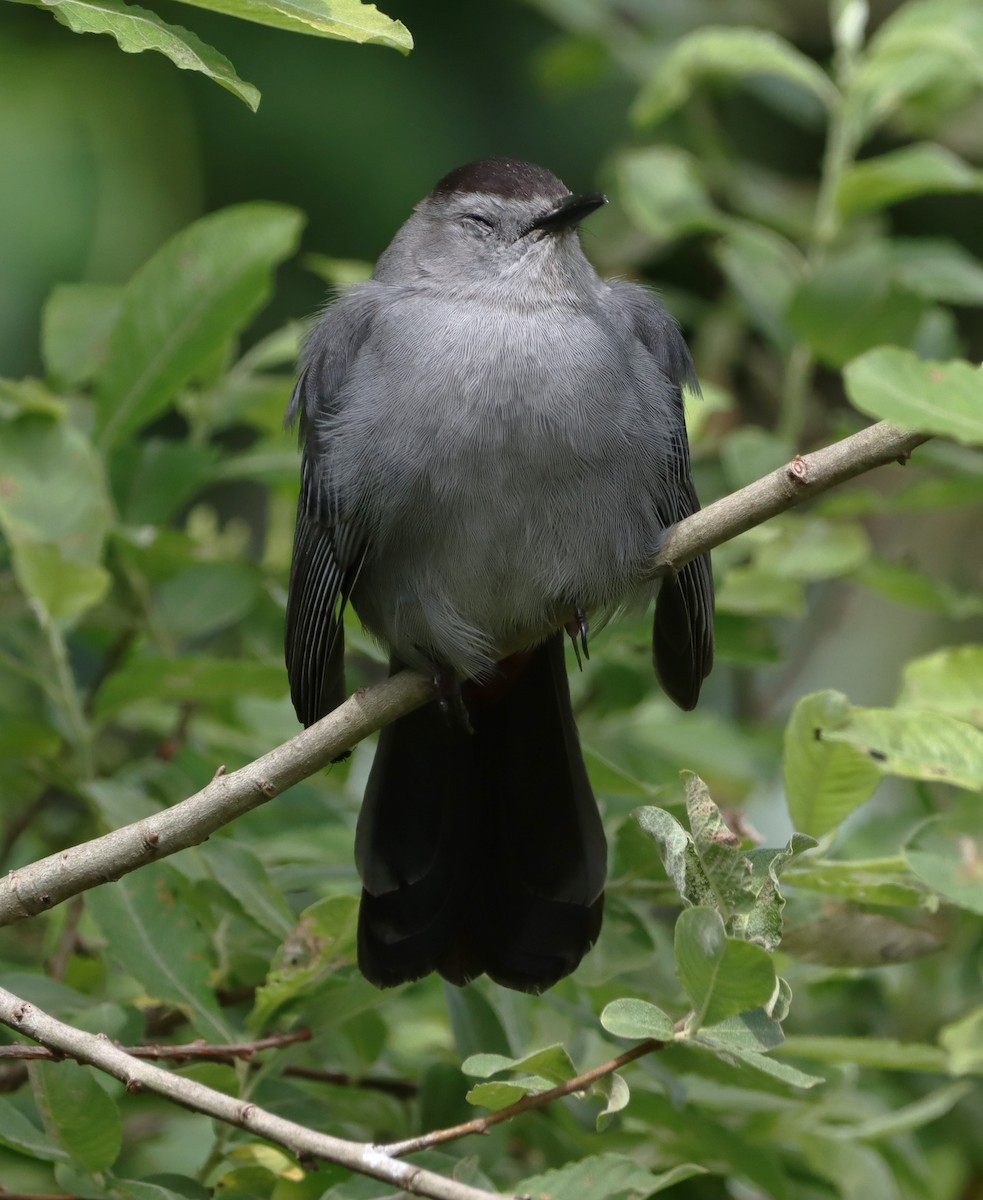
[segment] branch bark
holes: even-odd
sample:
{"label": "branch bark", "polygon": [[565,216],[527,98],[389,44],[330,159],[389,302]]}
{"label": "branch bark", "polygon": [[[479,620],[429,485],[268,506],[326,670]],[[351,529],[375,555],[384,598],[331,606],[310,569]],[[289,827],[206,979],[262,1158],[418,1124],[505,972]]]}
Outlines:
{"label": "branch bark", "polygon": [[467,1185],[395,1159],[383,1148],[342,1139],[301,1126],[254,1105],[204,1086],[193,1079],[177,1076],[149,1062],[132,1057],[104,1036],[85,1032],[64,1023],[0,987],[0,1021],[61,1055],[92,1066],[120,1080],[130,1092],[151,1091],[183,1106],[233,1125],[284,1147],[302,1161],[325,1160],[382,1181],[411,1194],[439,1200],[503,1200],[500,1195]]}
{"label": "branch bark", "polygon": [[706,507],[670,529],[648,577],[652,579],[683,566],[688,561],[782,512],[873,469],[894,462],[904,465],[917,447],[930,439],[929,435],[900,429],[887,422],[879,422],[831,445],[806,455],[798,455],[788,464]]}
{"label": "branch bark", "polygon": [[[319,770],[374,731],[435,697],[434,682],[407,670],[369,689],[360,689],[333,713],[247,766],[231,774],[218,773],[211,783],[193,796],[160,813],[18,869],[0,880],[0,927],[40,913],[96,885],[115,880],[148,863],[205,841],[213,832]],[[787,466],[710,505],[673,527],[646,577],[655,579],[773,516],[873,468],[895,461],[904,462],[927,437],[880,422],[813,454],[795,457]]]}

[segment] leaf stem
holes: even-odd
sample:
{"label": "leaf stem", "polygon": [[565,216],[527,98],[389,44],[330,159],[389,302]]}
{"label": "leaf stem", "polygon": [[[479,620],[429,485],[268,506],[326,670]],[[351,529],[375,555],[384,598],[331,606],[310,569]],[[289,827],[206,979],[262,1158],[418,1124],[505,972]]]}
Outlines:
{"label": "leaf stem", "polygon": [[[829,248],[839,236],[842,224],[837,199],[844,173],[852,162],[860,142],[859,131],[848,110],[845,89],[856,65],[855,53],[848,47],[839,46],[834,60],[835,99],[832,104],[809,243],[804,250],[808,279],[822,266]],[[778,433],[796,449],[801,440],[808,415],[808,403],[817,362],[811,350],[804,342],[795,346],[786,363],[783,392],[783,405],[778,427]]]}
{"label": "leaf stem", "polygon": [[94,771],[92,732],[86,717],[83,703],[76,682],[69,658],[67,644],[60,626],[43,605],[32,600],[32,607],[47,642],[53,663],[58,699],[65,721],[68,740],[77,754],[79,762],[79,774],[83,782],[93,777]]}
{"label": "leaf stem", "polygon": [[458,1125],[432,1131],[415,1138],[381,1147],[387,1155],[397,1158],[472,1134],[484,1134],[490,1128],[525,1112],[541,1108],[555,1100],[580,1091],[637,1059],[664,1048],[667,1043],[656,1039],[648,1039],[622,1054],[547,1091],[529,1094],[507,1107]]}

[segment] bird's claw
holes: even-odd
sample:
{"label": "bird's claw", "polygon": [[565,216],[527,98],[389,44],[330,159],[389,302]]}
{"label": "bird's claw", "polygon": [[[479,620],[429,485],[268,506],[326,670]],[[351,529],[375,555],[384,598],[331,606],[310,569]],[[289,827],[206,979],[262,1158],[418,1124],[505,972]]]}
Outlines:
{"label": "bird's claw", "polygon": [[582,653],[583,659],[589,661],[590,657],[588,640],[589,624],[586,611],[581,607],[576,607],[574,617],[564,626],[571,639],[579,670],[583,668]]}

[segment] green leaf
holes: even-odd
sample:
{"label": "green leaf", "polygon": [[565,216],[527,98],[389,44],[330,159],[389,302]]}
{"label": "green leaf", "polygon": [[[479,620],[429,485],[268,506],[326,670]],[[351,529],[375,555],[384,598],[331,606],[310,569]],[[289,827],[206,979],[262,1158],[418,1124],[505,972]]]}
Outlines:
{"label": "green leaf", "polygon": [[79,564],[64,557],[60,547],[50,544],[29,544],[14,545],[14,562],[15,572],[22,590],[42,607],[56,621],[70,623],[96,604],[106,595],[111,583],[111,575],[101,567]]}
{"label": "green leaf", "polygon": [[[705,783],[691,772],[683,772],[687,814],[695,850],[716,902],[714,906],[726,917],[734,910],[742,910],[749,894],[748,883],[752,865],[740,849],[740,839],[730,830],[713,800]],[[697,904],[705,903],[705,899],[690,897]]]}
{"label": "green leaf", "polygon": [[18,380],[7,379],[0,377],[0,421],[7,422],[22,416],[41,416],[62,421],[68,416],[69,406],[65,401],[47,388],[38,380],[30,377]]}
{"label": "green leaf", "polygon": [[955,305],[976,306],[983,304],[983,263],[956,243],[945,239],[920,238],[916,239],[895,239],[891,244],[895,278],[909,290],[928,299]]}
{"label": "green leaf", "polygon": [[671,1041],[674,1035],[673,1021],[665,1012],[649,1002],[639,999],[625,998],[615,1000],[606,1005],[600,1016],[600,1023],[609,1032],[616,1036],[633,1039],[654,1039],[660,1041]]}
{"label": "green leaf", "polygon": [[786,513],[784,517],[769,523],[755,551],[754,564],[756,568],[778,576],[810,582],[839,577],[857,570],[867,559],[870,553],[870,541],[859,524]]}
{"label": "green leaf", "polygon": [[787,1038],[781,1048],[782,1054],[834,1064],[845,1063],[863,1068],[906,1072],[913,1071],[933,1073],[945,1073],[947,1069],[946,1054],[936,1046],[894,1040],[889,1038],[806,1035],[792,1035]]}
{"label": "green leaf", "polygon": [[694,1006],[693,1028],[717,1024],[731,1017],[766,1004],[775,992],[776,979],[771,956],[760,947],[726,936],[723,920],[718,912],[707,908],[698,907],[685,910],[677,920],[675,934],[675,954],[677,973]]}
{"label": "green leaf", "polygon": [[710,26],[679,39],[655,67],[634,105],[632,115],[637,124],[650,125],[661,121],[685,102],[700,83],[708,81],[738,81],[751,77],[768,76],[777,77],[807,91],[828,107],[836,101],[836,90],[826,75],[816,64],[786,41],[772,33],[761,29]]}
{"label": "green leaf", "polygon": [[532,1073],[517,1078],[476,1085],[467,1094],[468,1101],[497,1111],[514,1103],[526,1094],[544,1092],[574,1077],[577,1071],[562,1044],[554,1044],[520,1058],[512,1059],[499,1054],[489,1053],[473,1054],[462,1063],[461,1069],[463,1073],[474,1077],[485,1078],[503,1071],[527,1071]]}
{"label": "green leaf", "polygon": [[66,422],[35,416],[28,416],[3,424],[0,440],[0,527],[11,543],[51,543],[60,547],[69,560],[86,566],[100,562],[103,542],[111,518],[101,463],[91,444],[81,432]]}
{"label": "green leaf", "polygon": [[94,715],[103,719],[114,716],[135,702],[146,699],[162,700],[177,704],[185,703],[190,699],[203,703],[249,695],[277,697],[284,695],[286,688],[284,673],[279,666],[242,659],[219,659],[200,655],[192,657],[133,657],[118,671],[109,677],[97,694]]}
{"label": "green leaf", "polygon": [[912,871],[929,886],[958,906],[983,915],[983,824],[976,813],[960,812],[929,818],[920,824],[905,843],[904,855]]}
{"label": "green leaf", "polygon": [[668,242],[686,234],[715,229],[721,219],[712,204],[701,177],[699,165],[695,158],[679,148],[668,146],[651,146],[624,152],[617,157],[614,166],[617,190],[627,215],[638,228],[658,242]]}
{"label": "green leaf", "polygon": [[93,1173],[104,1171],[116,1160],[122,1146],[122,1133],[120,1116],[115,1102],[97,1081],[92,1069],[72,1062],[54,1063],[38,1061],[30,1063],[29,1068],[35,1099],[49,1135],[67,1152],[79,1167]]}
{"label": "green leaf", "polygon": [[[735,220],[728,223],[724,233],[715,248],[715,255],[720,266],[732,286],[741,297],[755,326],[779,348],[788,349],[792,340],[784,318],[784,310],[794,288],[803,277],[805,268],[802,255],[792,242],[766,227],[749,222]],[[725,449],[732,439],[732,435],[724,443]],[[744,432],[738,428],[733,434]]]}
{"label": "green leaf", "polygon": [[100,565],[111,514],[100,460],[86,436],[66,422],[30,414],[4,424],[0,438],[0,530],[12,546],[15,571],[22,589],[56,619],[72,620],[98,601],[105,592],[110,579]]}
{"label": "green leaf", "polygon": [[[972,1010],[958,1020],[947,1025],[940,1031],[939,1042],[944,1052],[946,1065],[952,1074],[983,1074],[983,1005]],[[936,1070],[944,1069],[936,1066]]]}
{"label": "green leaf", "polygon": [[356,0],[182,0],[198,7],[281,29],[363,44],[373,44],[395,49],[405,54],[413,48],[411,34],[402,23],[386,16],[373,5]]}
{"label": "green leaf", "polygon": [[0,1097],[0,1145],[19,1152],[30,1157],[47,1161],[65,1161],[68,1157],[67,1153],[37,1127],[5,1098]]}
{"label": "green leaf", "polygon": [[[257,991],[253,1010],[248,1020],[250,1031],[256,1036],[268,1029],[274,1020],[285,1012],[307,1003],[326,990],[340,968],[350,966],[355,960],[358,901],[356,896],[327,897],[306,909],[278,951],[265,982]],[[350,993],[343,997],[348,1012],[371,1006],[368,1001],[379,998],[379,992],[362,980],[356,980]],[[340,1020],[343,1014],[334,1014]]]}
{"label": "green leaf", "polygon": [[913,352],[893,346],[883,346],[866,353],[847,365],[844,372],[845,387],[851,401],[861,412],[903,427],[951,437],[967,444],[983,444],[983,371],[964,361],[936,362],[919,360]]}
{"label": "green leaf", "polygon": [[99,380],[98,434],[103,447],[118,443],[161,413],[175,398],[175,394],[213,354],[244,327],[269,294],[273,268],[295,250],[303,218],[294,210],[280,205],[255,203],[235,206],[200,219],[168,242],[132,279],[123,291],[121,314],[111,336],[108,355]]}
{"label": "green leaf", "polygon": [[744,852],[750,867],[750,876],[743,881],[744,896],[754,898],[749,906],[746,899],[731,916],[727,923],[728,933],[754,943],[768,950],[776,950],[783,937],[783,913],[785,901],[779,890],[779,878],[788,864],[797,856],[816,845],[814,838],[795,832],[782,849],[759,847]]}
{"label": "green leaf", "polygon": [[961,590],[946,580],[902,563],[895,563],[873,558],[857,572],[857,580],[895,602],[937,613],[959,620],[983,614],[983,599],[977,591]]}
{"label": "green leaf", "polygon": [[187,417],[196,437],[201,438],[240,422],[254,426],[274,439],[267,448],[264,441],[252,443],[246,454],[252,455],[277,448],[282,449],[283,416],[293,390],[294,380],[293,375],[242,372],[234,368],[205,391],[187,391],[179,398],[178,407]]}
{"label": "green leaf", "polygon": [[890,247],[886,242],[873,241],[830,254],[816,270],[793,293],[785,313],[786,320],[795,334],[806,343],[823,362],[838,367],[866,351],[883,343],[905,344],[910,341],[926,308],[926,301],[895,282]]}
{"label": "green leaf", "polygon": [[838,728],[825,730],[822,735],[825,740],[848,745],[870,758],[881,773],[926,781],[943,782],[972,791],[983,790],[983,733],[967,723],[940,713],[909,710],[851,708],[848,723]]}
{"label": "green leaf", "polygon": [[499,1015],[484,994],[476,987],[455,988],[445,987],[445,996],[456,1048],[462,1060],[472,1055],[486,1052],[507,1056],[510,1049],[507,1035]]}
{"label": "green leaf", "polygon": [[259,593],[259,583],[254,570],[243,564],[232,562],[202,562],[193,564],[164,580],[156,590],[154,601],[155,623],[159,631],[176,640],[201,638],[237,623],[253,606]]}
{"label": "green leaf", "polygon": [[228,837],[214,837],[199,850],[215,881],[233,897],[247,914],[266,930],[282,940],[293,928],[293,915],[280,890],[273,886],[263,864],[255,854],[242,844]]}
{"label": "green leaf", "polygon": [[941,712],[983,728],[983,645],[971,644],[941,650],[910,662],[904,667],[901,692],[897,701],[897,707]]}
{"label": "green leaf", "polygon": [[303,256],[302,261],[303,266],[333,287],[343,288],[369,280],[374,270],[374,264],[368,261],[351,259],[340,259],[321,254],[311,253]]}
{"label": "green leaf", "polygon": [[933,931],[902,923],[882,914],[847,910],[837,912],[828,905],[822,916],[806,923],[794,925],[784,931],[782,950],[801,961],[846,969],[876,967],[914,960],[939,950],[941,942]]}
{"label": "green leaf", "polygon": [[715,615],[715,656],[719,661],[744,666],[773,665],[781,661],[782,657],[771,624],[764,619],[724,612],[718,609]]}
{"label": "green leaf", "polygon": [[799,580],[777,575],[751,565],[734,567],[727,570],[722,586],[717,594],[717,606],[722,611],[737,615],[754,616],[780,616],[799,617],[805,614],[805,601],[803,585]]}
{"label": "green leaf", "polygon": [[550,1086],[555,1086],[572,1078],[578,1073],[568,1053],[561,1043],[556,1043],[519,1058],[509,1058],[500,1054],[482,1053],[472,1055],[462,1063],[461,1069],[465,1074],[484,1079],[503,1070],[523,1070],[535,1073],[548,1080]]}
{"label": "green leaf", "polygon": [[[889,496],[883,490],[870,487],[858,487],[836,494],[830,493],[817,504],[814,511],[836,518],[847,517],[862,517],[886,513],[933,513],[974,505],[983,505],[983,474],[979,477],[965,476],[950,478],[926,478],[911,482],[900,492]],[[918,455],[927,458],[931,452],[927,445]],[[941,447],[937,442],[933,449]]]}
{"label": "green leaf", "polygon": [[794,447],[785,439],[758,426],[747,425],[733,430],[722,443],[720,451],[722,463],[730,486],[736,490],[757,480],[762,476],[787,465],[794,456]]}
{"label": "green leaf", "polygon": [[878,767],[869,757],[852,746],[830,742],[827,734],[846,725],[852,711],[845,696],[835,691],[824,691],[804,697],[796,704],[786,728],[784,739],[783,768],[786,796],[790,814],[796,828],[817,837],[833,830],[853,811],[873,794],[882,776]]}
{"label": "green leaf", "polygon": [[689,904],[713,908],[722,915],[727,933],[772,950],[781,939],[783,900],[778,889],[778,876],[788,861],[813,844],[812,839],[796,833],[783,850],[757,848],[746,853],[741,850],[739,839],[729,830],[702,780],[684,771],[687,811],[692,834],[688,834],[670,813],[654,807],[638,809],[634,814],[642,830],[657,840],[665,870],[682,898]]}
{"label": "green leaf", "polygon": [[470,1104],[485,1107],[493,1111],[499,1111],[516,1103],[526,1095],[543,1093],[550,1090],[556,1085],[542,1076],[531,1075],[507,1080],[498,1080],[475,1085],[468,1090],[466,1098]]}
{"label": "green leaf", "polygon": [[840,898],[862,904],[911,908],[917,906],[933,912],[937,907],[938,901],[934,894],[925,890],[915,878],[899,867],[899,859],[842,861],[812,860],[797,864],[785,879],[792,886],[822,893],[826,898]]}
{"label": "green leaf", "polygon": [[193,922],[181,897],[175,872],[163,864],[153,864],[87,894],[87,908],[107,941],[110,957],[152,997],[174,1005],[189,1015],[197,1034],[213,1042],[233,1041],[234,1035],[220,1012],[209,985],[210,964],[214,956],[199,926]]}
{"label": "green leaf", "polygon": [[616,1200],[641,1200],[695,1175],[706,1173],[706,1168],[691,1163],[681,1164],[664,1173],[656,1174],[641,1166],[629,1157],[612,1153],[590,1157],[525,1179],[510,1189],[519,1194],[533,1197],[537,1200]]}
{"label": "green leaf", "polygon": [[803,1160],[820,1179],[828,1180],[833,1186],[833,1194],[842,1200],[867,1200],[870,1196],[881,1200],[902,1200],[903,1195],[892,1172],[881,1155],[869,1147],[847,1140],[836,1132],[829,1133],[824,1127],[821,1133],[811,1129],[801,1129],[798,1140]]}
{"label": "green leaf", "polygon": [[[611,892],[605,898],[604,927],[606,931],[605,939],[595,946],[578,969],[578,983],[589,989],[611,981],[623,979],[626,973],[650,967],[655,949],[650,922],[630,904]],[[651,867],[651,858],[647,856],[645,875]]]}
{"label": "green leaf", "polygon": [[837,193],[837,204],[842,214],[847,216],[883,208],[902,200],[925,194],[977,191],[983,190],[983,173],[970,167],[964,160],[944,147],[933,143],[919,143],[852,164],[843,173]]}
{"label": "green leaf", "polygon": [[626,1108],[630,1100],[630,1089],[627,1083],[619,1073],[615,1072],[598,1081],[594,1086],[593,1092],[602,1096],[605,1101],[605,1106],[596,1118],[595,1127],[599,1133],[609,1126],[614,1116]]}
{"label": "green leaf", "polygon": [[118,317],[121,299],[121,288],[116,285],[77,283],[57,285],[46,301],[42,314],[41,351],[47,376],[57,388],[74,388],[90,383],[96,376],[105,358],[110,332]]}
{"label": "green leaf", "polygon": [[119,505],[121,520],[129,526],[161,525],[171,520],[209,481],[219,457],[217,447],[151,437],[111,457],[111,478],[113,491]]}
{"label": "green leaf", "polygon": [[188,30],[165,22],[154,12],[116,0],[31,0],[39,6],[52,9],[57,20],[75,32],[112,35],[123,52],[134,53],[150,50],[160,52],[181,69],[200,72],[241,99],[254,111],[258,108],[260,93],[254,86],[240,79],[231,63],[220,53]]}
{"label": "green leaf", "polygon": [[951,109],[963,105],[980,86],[979,62],[983,55],[983,17],[975,0],[925,0],[900,6],[886,18],[869,44],[866,55],[848,81],[844,119],[861,136],[906,103],[921,110],[934,122]]}
{"label": "green leaf", "polygon": [[709,1050],[722,1059],[739,1068],[743,1066],[792,1086],[809,1088],[823,1081],[819,1077],[807,1074],[771,1057],[767,1053],[782,1044],[783,1036],[779,1022],[769,1018],[763,1009],[758,1008],[696,1032],[690,1039],[681,1039],[679,1044]]}
{"label": "green leaf", "polygon": [[911,1133],[948,1114],[957,1103],[974,1090],[974,1085],[968,1081],[947,1084],[908,1104],[895,1108],[890,1112],[861,1121],[851,1126],[848,1136],[852,1139],[874,1142]]}

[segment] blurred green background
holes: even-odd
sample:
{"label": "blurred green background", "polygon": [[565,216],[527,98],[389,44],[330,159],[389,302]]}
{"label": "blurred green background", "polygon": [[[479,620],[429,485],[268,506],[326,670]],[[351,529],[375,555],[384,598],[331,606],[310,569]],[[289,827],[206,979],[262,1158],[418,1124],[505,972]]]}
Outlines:
{"label": "blurred green background", "polygon": [[[849,402],[842,367],[871,351],[977,363],[983,353],[983,10],[977,0],[872,4],[868,42],[855,37],[858,0],[545,0],[535,3],[386,5],[415,35],[412,55],[289,34],[164,1],[158,11],[221,49],[263,94],[258,114],[204,78],[61,27],[41,8],[0,3],[0,610],[0,871],[19,866],[174,803],[296,733],[280,651],[299,455],[282,425],[300,332],[344,270],[310,257],[372,262],[414,205],[449,168],[486,154],[525,157],[554,169],[572,189],[604,188],[613,200],[582,232],[598,269],[653,283],[685,329],[705,392],[689,409],[695,476],[704,503],[869,423]],[[431,978],[392,994],[371,990],[354,968],[351,920],[358,891],[350,843],[371,746],[197,847],[2,932],[0,978],[62,1017],[120,1038],[245,1036],[305,1022],[316,1036],[261,1077],[215,1064],[204,1077],[283,1112],[368,1141],[405,1136],[474,1114],[461,1064],[474,1052],[520,1056],[560,1041],[583,1068],[625,1048],[598,1019],[609,1001],[644,996],[677,1019],[691,1006],[672,964],[676,889],[631,811],[656,802],[684,818],[680,769],[697,770],[745,839],[782,845],[794,824],[823,842],[788,868],[787,940],[774,959],[795,993],[782,1054],[827,1078],[809,1092],[718,1055],[679,1046],[632,1069],[630,1107],[601,1115],[596,1094],[457,1147],[436,1169],[484,1172],[502,1188],[566,1166],[643,1171],[610,1195],[648,1197],[656,1172],[698,1161],[713,1173],[679,1185],[692,1200],[979,1200],[981,1096],[958,1077],[983,1073],[981,1038],[983,693],[983,456],[970,436],[929,442],[904,470],[891,465],[716,550],[718,662],[695,713],[677,713],[652,681],[646,621],[630,619],[601,633],[587,669],[571,678],[580,729],[613,851],[604,933],[579,971],[541,999],[509,994],[481,979],[460,992]],[[161,1171],[223,1187],[229,1197],[350,1200],[372,1191],[311,1172],[296,1187],[248,1142],[181,1113],[140,1096],[117,1097],[129,1137],[97,1181],[69,1177],[55,1156],[10,1139],[10,1111],[41,1125],[21,1064],[7,1064],[0,1078],[0,1182],[39,1192],[128,1197],[127,1182]],[[291,1061],[407,1083],[410,1099],[278,1071]],[[156,362],[154,340],[181,325],[200,271],[216,292],[171,359]],[[142,920],[195,1003],[186,1006],[127,934]],[[350,684],[373,682],[385,667],[350,619]],[[820,688],[887,711],[854,710],[856,745],[820,743],[847,709]],[[307,215],[298,256],[295,212],[253,208],[187,227],[201,216],[247,201],[279,201]],[[879,760],[862,739],[875,721],[906,734]],[[829,151],[849,99],[866,136]],[[249,253],[255,276],[225,308],[222,286]],[[728,26],[688,76],[685,57],[715,25]],[[43,309],[54,285],[84,282],[120,289],[64,289]],[[937,784],[939,764],[963,772],[957,787]],[[593,1197],[579,1175],[556,1196]],[[156,253],[156,296],[139,270]],[[758,54],[774,69],[742,70]],[[560,1050],[551,1068],[574,1071]]]}
{"label": "blurred green background", "polygon": [[[604,67],[590,87],[558,90],[548,85],[549,55],[559,32],[543,14],[521,5],[420,4],[391,14],[411,23],[417,47],[408,58],[383,48],[303,37],[167,3],[157,9],[169,22],[187,25],[228,54],[243,77],[259,84],[264,95],[257,114],[200,76],[179,72],[157,55],[123,56],[108,39],[76,36],[35,9],[4,4],[0,17],[0,372],[13,375],[39,370],[37,327],[41,303],[55,281],[123,282],[159,244],[194,216],[243,199],[273,199],[297,205],[309,216],[304,247],[340,258],[374,259],[413,206],[443,173],[462,162],[490,155],[522,156],[549,166],[575,186],[590,187],[607,153],[623,139],[630,83]],[[307,314],[323,300],[324,284],[295,266],[286,269],[266,321]]]}

